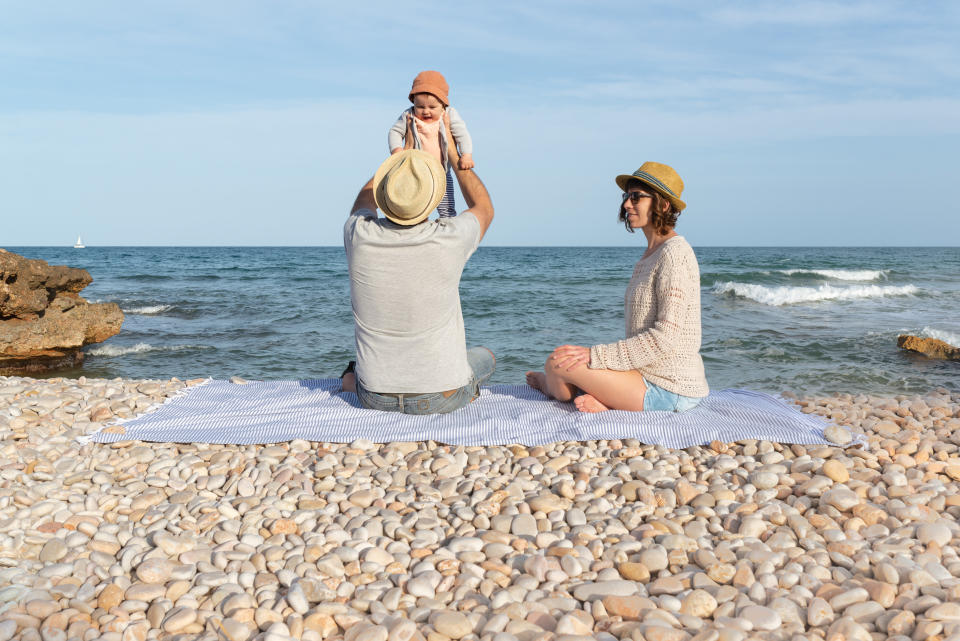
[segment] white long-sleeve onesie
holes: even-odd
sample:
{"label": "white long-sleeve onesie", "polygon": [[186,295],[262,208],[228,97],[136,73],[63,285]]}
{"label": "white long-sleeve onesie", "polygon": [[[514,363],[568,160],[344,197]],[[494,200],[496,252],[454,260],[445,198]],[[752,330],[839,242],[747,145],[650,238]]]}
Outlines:
{"label": "white long-sleeve onesie", "polygon": [[[450,129],[458,149],[461,155],[473,153],[472,139],[465,122],[454,107],[447,107],[447,112],[450,117]],[[412,107],[403,111],[390,129],[388,135],[388,144],[390,152],[398,148],[403,148],[406,129],[406,114],[414,115]],[[441,140],[441,151],[444,168],[448,169],[448,163],[446,145],[446,135],[445,128],[441,126],[440,130]],[[414,126],[414,148],[422,148],[422,144]]]}

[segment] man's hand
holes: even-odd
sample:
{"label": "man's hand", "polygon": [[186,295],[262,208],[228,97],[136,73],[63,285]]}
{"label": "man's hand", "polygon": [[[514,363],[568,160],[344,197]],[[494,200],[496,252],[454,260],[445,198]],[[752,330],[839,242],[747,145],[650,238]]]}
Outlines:
{"label": "man's hand", "polygon": [[472,158],[472,154],[463,154],[460,156],[459,167],[462,170],[469,170],[474,168],[475,164]]}
{"label": "man's hand", "polygon": [[447,145],[448,159],[453,167],[463,169],[460,165],[460,157],[450,126],[450,119],[449,112],[445,110],[443,116],[443,123],[445,131]]}
{"label": "man's hand", "polygon": [[415,145],[415,138],[413,117],[410,113],[406,113],[406,130],[404,136],[404,150],[413,149]]}

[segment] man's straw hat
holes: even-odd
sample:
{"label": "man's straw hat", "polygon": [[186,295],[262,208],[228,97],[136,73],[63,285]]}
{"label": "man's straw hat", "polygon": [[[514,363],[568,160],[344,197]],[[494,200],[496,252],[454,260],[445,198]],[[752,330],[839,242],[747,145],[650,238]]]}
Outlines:
{"label": "man's straw hat", "polygon": [[631,174],[624,174],[616,177],[616,183],[622,190],[626,191],[628,183],[632,180],[640,181],[665,197],[681,212],[687,205],[680,199],[684,186],[682,179],[672,167],[664,164],[653,162],[645,162],[640,168]]}
{"label": "man's straw hat", "polygon": [[446,187],[445,173],[438,159],[421,150],[409,149],[390,156],[378,169],[374,177],[373,187],[376,204],[388,219],[397,224],[407,226],[418,224],[427,218],[432,211],[437,207],[444,195]]}

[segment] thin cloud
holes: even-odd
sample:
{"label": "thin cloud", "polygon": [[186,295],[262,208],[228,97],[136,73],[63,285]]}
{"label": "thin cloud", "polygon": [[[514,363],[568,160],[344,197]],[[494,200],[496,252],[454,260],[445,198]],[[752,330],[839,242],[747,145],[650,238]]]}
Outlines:
{"label": "thin cloud", "polygon": [[640,79],[632,78],[620,78],[590,82],[570,83],[548,90],[554,96],[579,100],[602,99],[628,102],[639,101],[661,104],[670,104],[674,107],[686,111],[683,107],[678,107],[678,100],[693,101],[709,100],[715,103],[723,103],[747,99],[756,100],[780,99],[797,91],[797,87],[784,79],[733,76],[721,77],[711,75],[681,78],[657,77]]}
{"label": "thin cloud", "polygon": [[729,7],[707,12],[707,17],[721,23],[734,26],[747,27],[757,25],[786,25],[819,26],[866,22],[891,21],[901,19],[901,12],[887,3],[877,2],[846,3],[834,2],[804,2],[800,3],[782,2],[765,2],[746,7]]}

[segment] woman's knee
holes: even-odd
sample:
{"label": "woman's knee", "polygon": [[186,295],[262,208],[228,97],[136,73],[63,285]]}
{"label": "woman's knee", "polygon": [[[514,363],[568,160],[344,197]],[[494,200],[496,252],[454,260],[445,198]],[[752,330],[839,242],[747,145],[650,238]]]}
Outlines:
{"label": "woman's knee", "polygon": [[545,373],[554,373],[558,370],[555,365],[555,361],[552,358],[552,356],[548,356],[544,363],[543,368]]}
{"label": "woman's knee", "polygon": [[551,357],[547,358],[544,364],[544,371],[550,376],[564,380],[568,378],[568,371],[558,363],[559,362]]}

